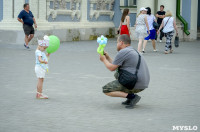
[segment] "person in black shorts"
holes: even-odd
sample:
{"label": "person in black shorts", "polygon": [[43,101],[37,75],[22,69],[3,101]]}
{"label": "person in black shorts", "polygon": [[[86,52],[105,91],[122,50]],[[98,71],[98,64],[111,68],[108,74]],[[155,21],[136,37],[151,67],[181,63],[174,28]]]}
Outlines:
{"label": "person in black shorts", "polygon": [[18,16],[18,21],[22,23],[23,24],[23,28],[25,35],[25,42],[24,44],[25,48],[29,49],[29,48],[28,44],[34,36],[34,32],[33,23],[34,23],[36,29],[37,27],[37,25],[34,17],[31,11],[30,10],[29,4],[27,3],[25,3],[24,6],[24,10],[22,10]]}
{"label": "person in black shorts", "polygon": [[[158,18],[157,21],[157,22],[160,28],[161,23],[162,25],[162,21],[165,17],[165,13],[166,13],[164,10],[164,5],[160,5],[160,11],[157,12],[156,17]],[[164,37],[164,34],[161,29],[160,36],[160,42],[162,42],[162,38]],[[156,41],[157,39],[157,34],[156,36]]]}

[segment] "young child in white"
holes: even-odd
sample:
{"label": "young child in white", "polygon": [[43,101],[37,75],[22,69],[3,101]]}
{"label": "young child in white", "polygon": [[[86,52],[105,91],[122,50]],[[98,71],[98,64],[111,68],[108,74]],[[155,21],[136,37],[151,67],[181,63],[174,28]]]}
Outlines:
{"label": "young child in white", "polygon": [[44,40],[38,40],[38,46],[35,52],[36,59],[35,72],[38,79],[37,90],[36,98],[39,99],[48,99],[48,96],[42,93],[43,83],[45,76],[45,74],[48,69],[48,60],[47,56],[51,55],[49,54],[45,54],[45,50],[49,45],[49,40],[47,35],[46,37],[45,35]]}

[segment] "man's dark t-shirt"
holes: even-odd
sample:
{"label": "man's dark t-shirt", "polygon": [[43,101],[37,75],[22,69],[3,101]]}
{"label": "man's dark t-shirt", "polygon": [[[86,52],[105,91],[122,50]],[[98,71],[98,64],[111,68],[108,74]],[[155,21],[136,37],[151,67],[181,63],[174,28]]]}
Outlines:
{"label": "man's dark t-shirt", "polygon": [[[165,15],[166,12],[164,11],[160,12],[162,11],[158,11],[157,14],[160,15]],[[163,19],[164,18],[158,18],[157,21],[158,24],[161,24]]]}
{"label": "man's dark t-shirt", "polygon": [[18,18],[22,19],[24,23],[25,24],[31,26],[33,25],[34,21],[33,22],[33,17],[34,17],[31,11],[29,11],[29,13],[24,10],[22,10],[18,16]]}

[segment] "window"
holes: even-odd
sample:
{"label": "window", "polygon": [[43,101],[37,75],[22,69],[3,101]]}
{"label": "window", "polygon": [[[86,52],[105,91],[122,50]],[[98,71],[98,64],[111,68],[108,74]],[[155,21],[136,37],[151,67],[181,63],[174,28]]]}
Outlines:
{"label": "window", "polygon": [[120,0],[120,5],[124,4],[123,5],[123,6],[130,7],[137,7],[137,0],[122,0],[121,2]]}
{"label": "window", "polygon": [[131,6],[137,6],[137,0],[128,0],[128,5]]}
{"label": "window", "polygon": [[124,8],[129,8],[129,9],[131,13],[137,13],[137,0],[120,0],[120,8],[122,12]]}

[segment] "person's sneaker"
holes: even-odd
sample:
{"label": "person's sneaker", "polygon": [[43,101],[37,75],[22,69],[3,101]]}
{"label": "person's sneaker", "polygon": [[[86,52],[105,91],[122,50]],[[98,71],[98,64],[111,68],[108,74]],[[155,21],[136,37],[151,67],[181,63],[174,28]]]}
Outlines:
{"label": "person's sneaker", "polygon": [[145,53],[144,49],[142,52],[143,53]]}
{"label": "person's sneaker", "polygon": [[125,107],[128,109],[133,109],[136,104],[138,103],[141,98],[141,97],[137,95],[136,94],[134,98],[130,100],[130,104]]}
{"label": "person's sneaker", "polygon": [[31,47],[27,46],[24,42],[24,46],[27,50],[28,49]]}
{"label": "person's sneaker", "polygon": [[125,100],[127,101],[122,102],[122,105],[130,105],[131,100],[129,99]]}
{"label": "person's sneaker", "polygon": [[37,92],[36,97],[38,99],[48,99],[48,96],[42,93]]}
{"label": "person's sneaker", "polygon": [[157,52],[157,49],[152,50],[155,52]]}
{"label": "person's sneaker", "polygon": [[162,43],[162,40],[160,40],[160,43]]}

